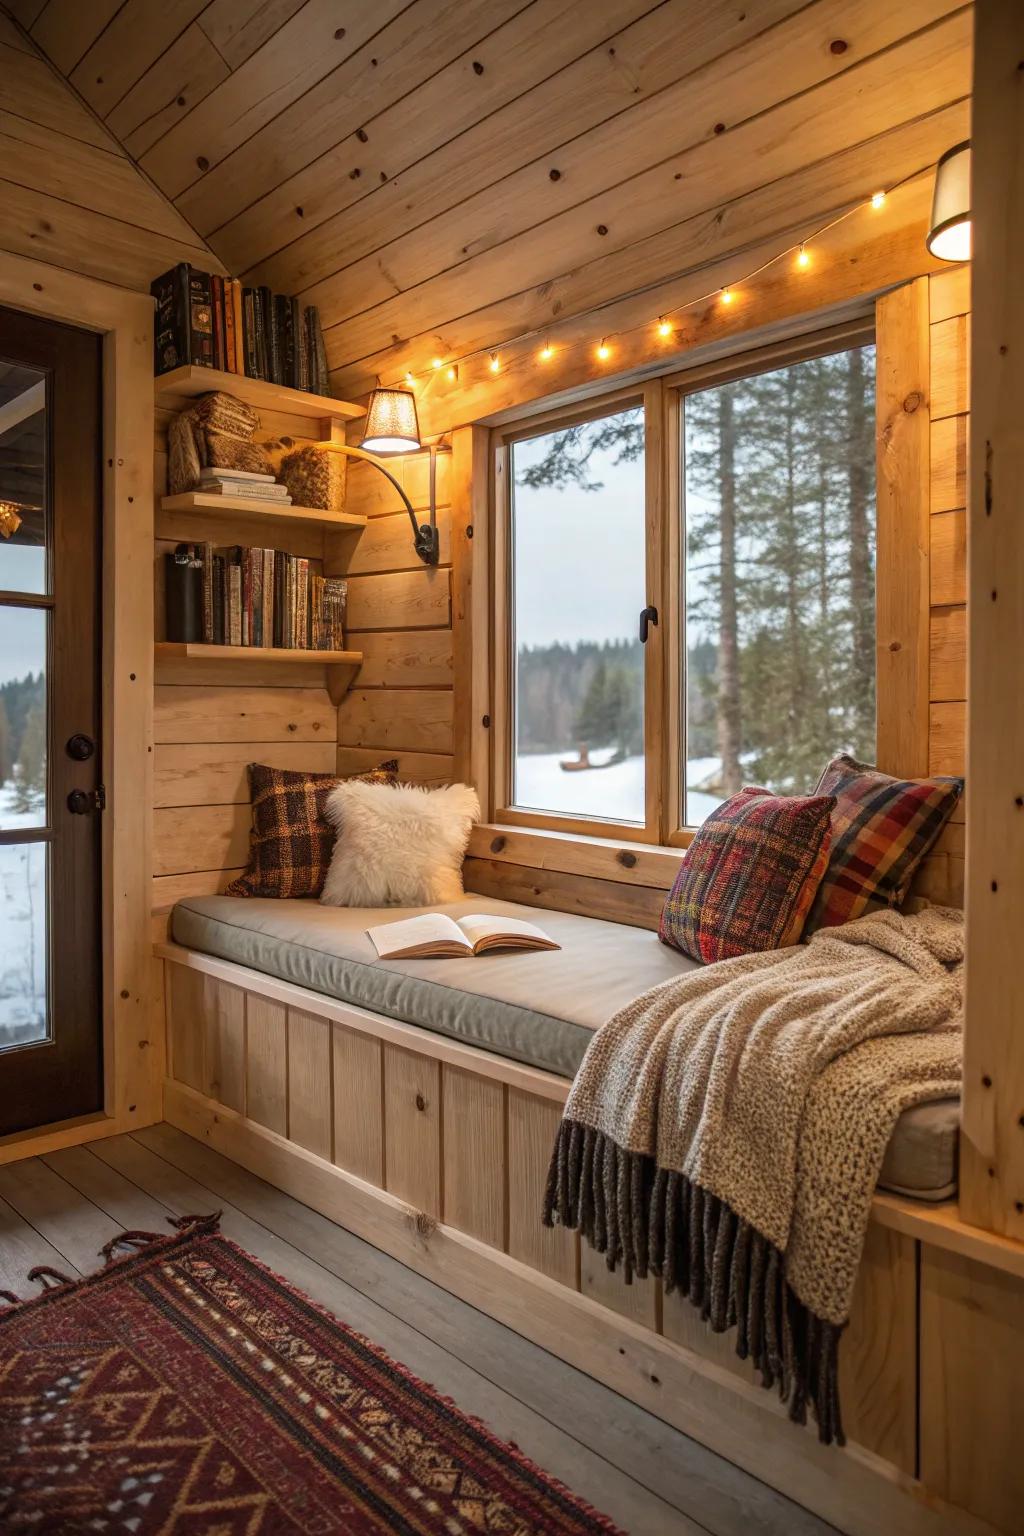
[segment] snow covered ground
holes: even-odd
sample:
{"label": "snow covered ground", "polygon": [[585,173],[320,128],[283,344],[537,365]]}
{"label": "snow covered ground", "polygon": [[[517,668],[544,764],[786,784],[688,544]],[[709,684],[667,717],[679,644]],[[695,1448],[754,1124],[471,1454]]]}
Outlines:
{"label": "snow covered ground", "polygon": [[[574,758],[575,752],[568,751],[558,754],[530,754],[517,757],[514,802],[519,807],[619,822],[642,823],[644,818],[644,759],[638,755],[597,771],[564,772],[559,765],[561,761]],[[687,819],[689,824],[699,824],[721,801],[721,797],[698,789],[712,776],[717,765],[717,759],[701,759],[688,764],[688,782],[696,787],[687,792]],[[606,762],[612,753],[608,750],[592,754],[596,764]]]}
{"label": "snow covered ground", "polygon": [[[0,844],[0,1049],[47,1037],[46,959],[46,845],[42,843]],[[15,812],[13,786],[9,783],[0,786],[0,826],[5,831],[37,827],[42,819],[40,809]]]}

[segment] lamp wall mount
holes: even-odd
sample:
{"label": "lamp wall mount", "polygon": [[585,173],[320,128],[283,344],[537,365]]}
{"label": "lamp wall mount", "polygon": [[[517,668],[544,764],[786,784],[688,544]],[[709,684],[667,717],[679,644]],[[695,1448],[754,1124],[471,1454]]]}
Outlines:
{"label": "lamp wall mount", "polygon": [[429,521],[420,524],[408,495],[400,482],[377,455],[367,450],[335,440],[323,441],[320,446],[325,451],[340,453],[346,456],[367,462],[377,469],[389,482],[398,494],[409,517],[413,533],[414,550],[424,564],[434,566],[439,563],[440,543],[436,517],[436,460],[439,449],[431,443],[428,448],[430,459],[429,484]]}

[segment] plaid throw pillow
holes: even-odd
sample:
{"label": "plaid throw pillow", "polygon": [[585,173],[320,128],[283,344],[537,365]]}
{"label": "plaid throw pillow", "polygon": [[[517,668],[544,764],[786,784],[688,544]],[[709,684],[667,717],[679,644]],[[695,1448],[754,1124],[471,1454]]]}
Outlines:
{"label": "plaid throw pillow", "polygon": [[[283,770],[255,763],[249,765],[252,814],[249,863],[245,872],[227,887],[227,895],[279,898],[317,897],[321,894],[333,851],[335,832],[324,813],[327,795],[342,782],[336,775]],[[398,770],[398,760],[386,760],[366,774],[356,776],[359,782],[396,785]]]}
{"label": "plaid throw pillow", "polygon": [[659,928],[660,940],[696,960],[711,962],[751,952],[781,948],[798,942],[827,863],[833,798],[827,794],[811,797],[778,797],[761,788],[747,787],[715,810],[701,826],[687,852],[663,910]]}
{"label": "plaid throw pillow", "polygon": [[908,780],[896,779],[843,753],[832,760],[823,772],[815,793],[835,796],[830,859],[807,924],[808,935],[816,929],[848,922],[874,909],[900,906],[904,900],[915,869],[938,836],[961,796],[964,780],[950,776]]}

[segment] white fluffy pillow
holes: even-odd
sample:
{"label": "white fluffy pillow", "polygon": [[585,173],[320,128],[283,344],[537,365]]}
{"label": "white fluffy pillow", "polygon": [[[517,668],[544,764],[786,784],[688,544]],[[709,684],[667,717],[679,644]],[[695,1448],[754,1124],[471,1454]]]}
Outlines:
{"label": "white fluffy pillow", "polygon": [[339,784],[326,799],[326,815],[338,831],[321,899],[324,904],[355,907],[432,905],[459,899],[464,895],[461,869],[472,825],[481,815],[476,791],[461,783],[437,789],[400,785],[378,785],[353,780]]}

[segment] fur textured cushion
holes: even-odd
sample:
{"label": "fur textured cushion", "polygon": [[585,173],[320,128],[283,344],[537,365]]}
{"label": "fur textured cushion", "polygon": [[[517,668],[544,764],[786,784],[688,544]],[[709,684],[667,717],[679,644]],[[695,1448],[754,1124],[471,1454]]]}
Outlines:
{"label": "fur textured cushion", "polygon": [[389,786],[351,781],[341,784],[327,796],[326,815],[338,834],[321,898],[323,904],[358,907],[431,905],[456,900],[464,895],[461,869],[472,825],[481,815],[476,791],[462,783],[435,789],[413,786]]}

